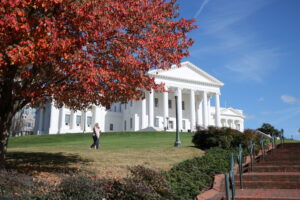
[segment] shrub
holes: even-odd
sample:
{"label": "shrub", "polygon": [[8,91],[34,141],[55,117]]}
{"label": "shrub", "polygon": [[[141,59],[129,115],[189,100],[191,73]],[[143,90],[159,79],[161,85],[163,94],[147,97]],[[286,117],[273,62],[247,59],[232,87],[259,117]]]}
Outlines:
{"label": "shrub", "polygon": [[222,149],[217,147],[209,149],[204,156],[191,159],[180,163],[174,167],[167,173],[168,181],[171,187],[178,197],[178,199],[186,200],[189,199],[194,199],[196,195],[207,189],[208,189],[212,186],[214,174],[224,173],[229,171],[229,159],[231,151]]}
{"label": "shrub", "polygon": [[219,147],[225,149],[235,149],[240,145],[238,144],[242,144],[243,147],[245,152],[248,152],[247,148],[250,143],[251,139],[252,141],[253,139],[256,144],[256,151],[258,150],[260,137],[259,135],[255,135],[252,130],[245,130],[244,133],[241,132],[237,130],[229,128],[224,128],[208,127],[208,129],[202,130],[198,129],[194,136],[193,137],[192,141],[195,145],[201,149],[208,149],[212,147]]}
{"label": "shrub", "polygon": [[121,180],[109,181],[102,183],[103,190],[106,190],[106,199],[130,200],[147,200],[168,199],[174,199],[174,194],[169,186],[167,181],[166,176],[159,172],[153,171],[155,170],[148,169],[142,166],[137,166],[130,169],[132,176]]}
{"label": "shrub", "polygon": [[28,194],[26,193],[31,193],[35,192],[33,188],[37,188],[39,187],[39,183],[35,182],[33,178],[34,177],[32,177],[28,175],[19,173],[15,171],[12,171],[0,170],[0,199],[13,199],[13,197],[18,197]]}
{"label": "shrub", "polygon": [[80,175],[78,176],[72,176],[68,178],[64,179],[58,187],[57,191],[55,191],[59,194],[56,196],[55,194],[49,195],[49,198],[58,198],[64,200],[74,200],[72,199],[81,200],[87,200],[85,199],[94,200],[101,200],[104,196],[101,190],[101,189],[97,183],[91,179],[85,176]]}

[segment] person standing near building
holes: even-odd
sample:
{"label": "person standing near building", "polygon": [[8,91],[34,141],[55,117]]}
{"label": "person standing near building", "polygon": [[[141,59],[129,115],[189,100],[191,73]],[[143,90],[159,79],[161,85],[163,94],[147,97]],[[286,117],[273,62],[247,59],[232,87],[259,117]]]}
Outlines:
{"label": "person standing near building", "polygon": [[94,148],[98,149],[99,147],[99,142],[100,134],[101,130],[100,132],[100,127],[98,123],[96,123],[93,128],[93,136],[92,134],[93,139],[93,143],[90,147],[90,149]]}

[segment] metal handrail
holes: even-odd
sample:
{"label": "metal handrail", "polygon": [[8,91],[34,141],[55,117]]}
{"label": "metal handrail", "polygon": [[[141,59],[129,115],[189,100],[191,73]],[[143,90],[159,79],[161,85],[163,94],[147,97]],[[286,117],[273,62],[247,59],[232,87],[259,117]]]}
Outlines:
{"label": "metal handrail", "polygon": [[251,159],[250,166],[250,170],[253,171],[253,166],[254,154],[252,153],[254,153],[253,149],[254,151],[255,142],[252,140],[251,139],[249,146],[248,144],[248,149],[250,156],[250,161]]}
{"label": "metal handrail", "polygon": [[224,175],[225,175],[225,181],[226,195],[226,200],[230,200],[230,187],[229,180],[229,176],[226,172]]}
{"label": "metal handrail", "polygon": [[240,189],[243,189],[242,174],[243,176],[243,151],[242,146],[243,145],[239,144],[239,150],[237,160],[238,158],[239,169],[239,173],[240,185]]}
{"label": "metal handrail", "polygon": [[262,158],[264,161],[265,157],[265,140],[266,139],[262,138],[260,140],[260,145],[262,153]]}
{"label": "metal handrail", "polygon": [[275,136],[272,132],[271,136],[271,140],[270,138],[272,145],[272,149],[275,149],[276,148],[275,143]]}
{"label": "metal handrail", "polygon": [[235,196],[235,184],[234,169],[234,162],[235,164],[234,160],[234,156],[232,152],[231,154],[230,159],[230,180],[232,192],[232,199],[234,200]]}

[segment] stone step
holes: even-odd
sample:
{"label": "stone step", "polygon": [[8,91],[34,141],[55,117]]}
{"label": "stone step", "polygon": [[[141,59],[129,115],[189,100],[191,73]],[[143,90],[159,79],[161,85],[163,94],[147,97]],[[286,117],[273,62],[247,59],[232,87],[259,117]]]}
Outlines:
{"label": "stone step", "polygon": [[254,165],[253,168],[252,172],[300,172],[300,165]]}
{"label": "stone step", "polygon": [[235,199],[238,200],[299,200],[300,198],[300,190],[298,189],[241,189],[243,190],[237,189]]}
{"label": "stone step", "polygon": [[287,160],[296,161],[300,161],[300,155],[267,155],[269,156],[265,156],[264,159],[264,160],[268,160],[266,161],[271,160],[276,161]]}
{"label": "stone step", "polygon": [[265,153],[265,155],[272,155],[270,156],[275,155],[286,155],[284,154],[289,155],[296,155],[300,156],[299,155],[300,150],[299,149],[295,150],[291,149],[283,149],[279,150],[281,149],[276,149],[276,150]]}
{"label": "stone step", "polygon": [[[243,189],[300,189],[300,181],[295,182],[287,181],[243,181]],[[240,182],[238,181],[236,181],[236,188],[240,188]]]}
{"label": "stone step", "polygon": [[279,148],[270,150],[269,153],[282,152],[295,152],[293,151],[298,152],[300,151],[300,148],[299,147],[296,147],[292,148]]}
{"label": "stone step", "polygon": [[278,144],[278,148],[282,148],[280,147],[286,148],[295,147],[299,147],[300,149],[300,143],[286,143],[282,145],[281,147],[281,143],[279,146]]}
{"label": "stone step", "polygon": [[274,160],[276,161],[272,160],[263,160],[265,161],[260,161],[253,164],[253,166],[258,165],[256,166],[269,165],[279,166],[286,165],[300,165],[300,161],[296,160],[281,160],[283,161]]}
{"label": "stone step", "polygon": [[[285,181],[296,182],[300,182],[300,172],[249,172],[243,174],[243,180],[246,181]],[[236,175],[234,180],[238,180],[239,176],[240,175]]]}

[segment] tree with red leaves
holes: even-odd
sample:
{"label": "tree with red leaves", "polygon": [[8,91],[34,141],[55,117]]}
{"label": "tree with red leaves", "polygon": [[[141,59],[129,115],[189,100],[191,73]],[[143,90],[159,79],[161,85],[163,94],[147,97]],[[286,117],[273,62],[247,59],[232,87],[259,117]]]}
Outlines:
{"label": "tree with red leaves", "polygon": [[167,69],[173,64],[179,64],[182,58],[188,55],[188,48],[194,43],[186,34],[195,28],[192,20],[178,19],[178,8],[175,0],[37,0],[1,0],[0,5],[0,165],[4,166],[10,126],[14,115],[26,105],[38,107],[49,101],[54,101],[58,107],[65,105],[75,110],[82,109],[92,104],[109,107],[112,102],[126,102],[131,99],[136,100],[143,98],[145,90],[156,89],[160,88],[147,73],[150,69]]}

